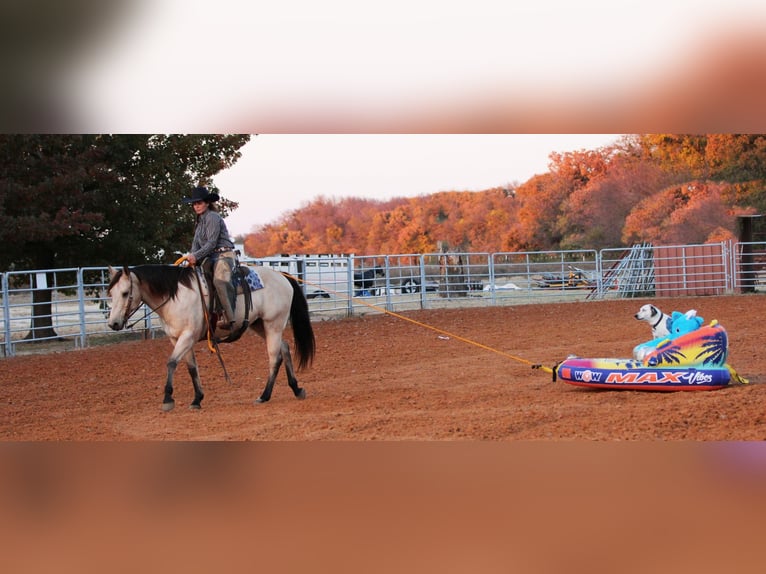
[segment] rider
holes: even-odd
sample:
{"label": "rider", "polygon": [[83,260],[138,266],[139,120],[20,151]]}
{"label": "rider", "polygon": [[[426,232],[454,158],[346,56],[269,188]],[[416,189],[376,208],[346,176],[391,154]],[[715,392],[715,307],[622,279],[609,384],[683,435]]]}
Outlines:
{"label": "rider", "polygon": [[215,204],[220,199],[218,194],[200,186],[193,189],[191,196],[182,201],[191,204],[196,214],[196,226],[191,251],[186,258],[190,265],[195,265],[201,262],[205,271],[209,272],[212,266],[213,283],[222,306],[224,316],[220,320],[217,327],[224,330],[232,330],[234,323],[234,309],[236,301],[236,292],[231,280],[232,271],[235,265],[234,245],[230,238],[226,225]]}

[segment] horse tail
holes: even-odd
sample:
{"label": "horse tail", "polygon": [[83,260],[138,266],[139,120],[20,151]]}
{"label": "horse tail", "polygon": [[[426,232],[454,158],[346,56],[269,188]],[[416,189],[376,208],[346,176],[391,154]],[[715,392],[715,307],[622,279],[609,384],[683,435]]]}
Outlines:
{"label": "horse tail", "polygon": [[302,369],[312,363],[315,354],[316,346],[315,338],[310,319],[309,308],[307,300],[304,295],[303,291],[297,280],[292,276],[285,274],[285,276],[291,284],[293,288],[293,294],[290,313],[290,319],[293,331],[295,347],[298,360],[298,369]]}

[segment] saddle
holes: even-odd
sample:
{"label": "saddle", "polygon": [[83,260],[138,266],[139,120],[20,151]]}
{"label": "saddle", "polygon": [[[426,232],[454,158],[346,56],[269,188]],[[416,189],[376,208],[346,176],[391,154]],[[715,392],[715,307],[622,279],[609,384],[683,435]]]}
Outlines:
{"label": "saddle", "polygon": [[[233,342],[239,339],[246,330],[249,324],[249,316],[253,306],[252,301],[252,294],[254,282],[258,284],[257,288],[262,288],[259,277],[248,267],[237,263],[232,272],[232,284],[235,288],[235,292],[237,296],[244,294],[245,307],[244,312],[244,318],[241,324],[230,331],[222,338],[217,338],[218,342]],[[198,273],[206,283],[209,296],[206,308],[207,332],[203,338],[215,335],[217,322],[223,315],[223,309],[217,291],[214,287],[212,269],[202,271],[201,267],[197,267]],[[200,294],[203,306],[205,306],[204,297],[200,289]],[[236,310],[236,300],[235,298],[234,310]],[[251,279],[254,274],[257,280]]]}

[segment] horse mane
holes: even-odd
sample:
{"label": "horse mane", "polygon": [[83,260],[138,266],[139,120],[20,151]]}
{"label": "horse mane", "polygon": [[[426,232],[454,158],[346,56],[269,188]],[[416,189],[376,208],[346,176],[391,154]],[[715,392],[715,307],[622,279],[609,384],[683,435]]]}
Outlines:
{"label": "horse mane", "polygon": [[[194,270],[190,267],[186,267],[156,264],[146,264],[130,268],[129,271],[133,272],[141,283],[146,285],[150,292],[157,297],[165,297],[172,299],[177,296],[179,283],[191,289],[194,275]],[[109,284],[108,291],[119,281],[123,274],[123,270],[119,270]]]}

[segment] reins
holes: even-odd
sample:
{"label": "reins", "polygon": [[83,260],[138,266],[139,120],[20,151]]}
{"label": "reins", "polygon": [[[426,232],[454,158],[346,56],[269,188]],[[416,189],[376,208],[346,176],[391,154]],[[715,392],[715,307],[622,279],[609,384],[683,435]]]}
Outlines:
{"label": "reins", "polygon": [[[123,329],[130,329],[139,322],[146,319],[152,312],[155,312],[169,302],[170,298],[169,298],[155,308],[153,308],[144,301],[141,301],[151,310],[145,313],[143,317],[138,319],[129,325],[127,325],[129,319],[140,309],[140,305],[135,308],[135,309],[125,316],[123,323]],[[133,294],[133,283],[129,275],[130,287],[127,306],[130,308],[134,299]]]}
{"label": "reins", "polygon": [[[208,310],[205,303],[200,275],[199,271],[195,267],[194,274],[197,282],[199,295],[206,326],[208,350],[217,356],[221,365],[226,380],[230,385],[232,383],[224,362],[218,343],[217,339],[212,336],[212,330]],[[182,265],[188,259],[185,254],[175,262],[176,266]]]}
{"label": "reins", "polygon": [[[144,302],[149,309],[149,312],[145,311],[144,317],[138,319],[129,325],[127,325],[123,328],[129,329],[136,325],[139,322],[146,319],[152,312],[155,312],[169,302],[169,298],[155,308],[153,308]],[[125,318],[125,322],[136,313],[140,307],[139,306]]]}
{"label": "reins", "polygon": [[206,325],[207,335],[207,341],[209,350],[217,356],[221,365],[226,380],[230,385],[232,382],[228,373],[218,344],[218,340],[212,336],[212,330],[210,322],[210,319],[202,290],[202,286],[199,272],[196,268],[194,274],[198,285],[198,289],[200,296],[200,300]]}

